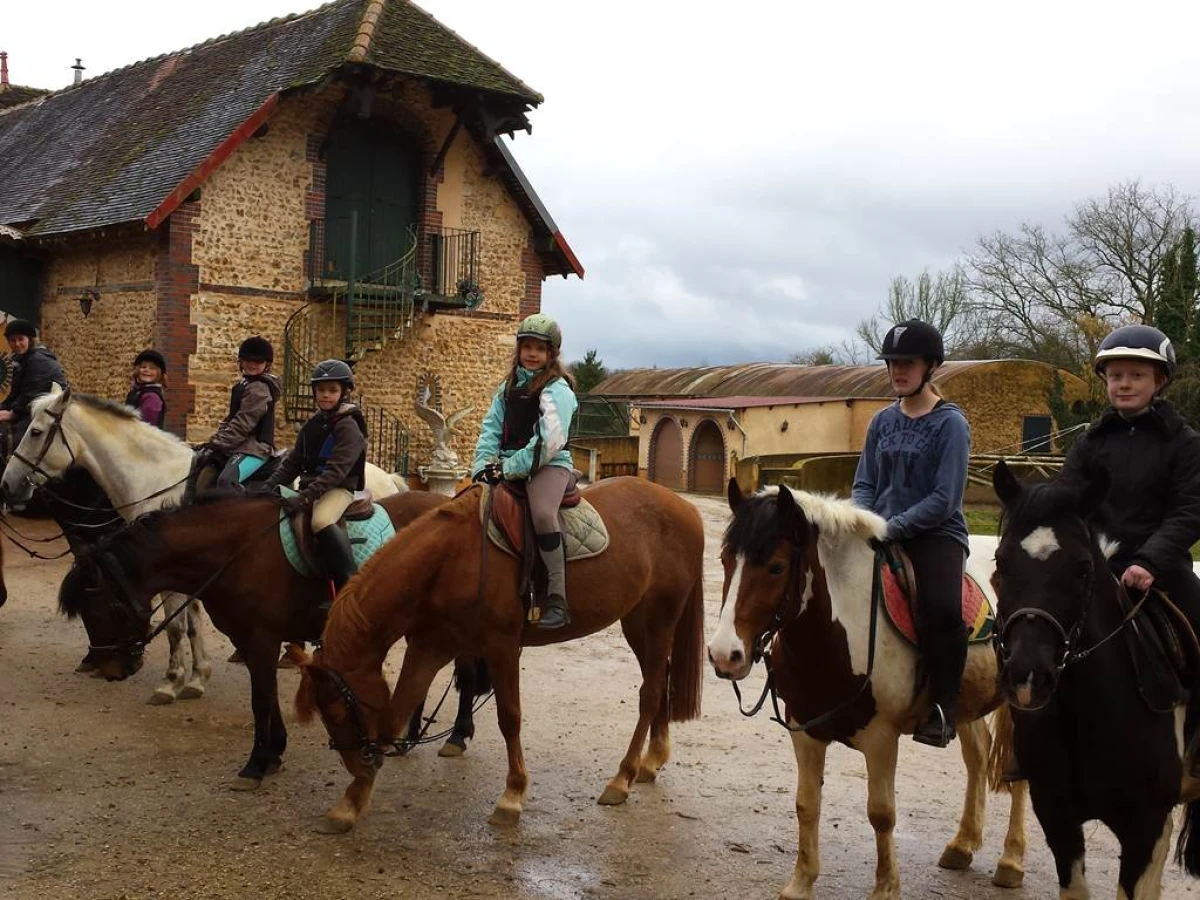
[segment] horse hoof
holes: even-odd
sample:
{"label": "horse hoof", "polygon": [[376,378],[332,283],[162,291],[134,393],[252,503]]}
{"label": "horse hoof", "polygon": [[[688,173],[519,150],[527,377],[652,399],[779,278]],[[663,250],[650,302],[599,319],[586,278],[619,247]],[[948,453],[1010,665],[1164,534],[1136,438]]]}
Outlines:
{"label": "horse hoof", "polygon": [[344,834],[350,832],[354,827],[355,823],[351,820],[326,816],[324,817],[316,824],[315,829],[318,833],[331,835]]}
{"label": "horse hoof", "polygon": [[230,789],[237,792],[252,792],[258,790],[262,784],[262,779],[243,776],[239,776],[230,784]]}
{"label": "horse hoof", "polygon": [[176,698],[175,692],[168,688],[157,688],[147,701],[148,705],[168,705],[174,702]]}
{"label": "horse hoof", "polygon": [[460,757],[464,755],[466,750],[465,743],[461,744],[457,743],[451,738],[446,741],[438,751],[438,757],[451,758]]}
{"label": "horse hoof", "polygon": [[520,810],[501,806],[497,806],[489,818],[488,823],[494,826],[508,826],[515,825],[519,822],[520,816]]}
{"label": "horse hoof", "polygon": [[964,870],[969,868],[973,859],[973,853],[967,852],[955,847],[947,846],[943,852],[938,862],[938,866],[945,869],[956,870]]}
{"label": "horse hoof", "polygon": [[997,868],[992,879],[992,884],[999,887],[1006,888],[1018,888],[1022,886],[1024,874],[1023,870],[1007,864],[1000,864]]}
{"label": "horse hoof", "polygon": [[202,698],[205,693],[205,687],[201,684],[186,684],[180,691],[178,695],[178,699],[185,700],[190,700]]}
{"label": "horse hoof", "polygon": [[83,674],[90,673],[97,671],[97,666],[93,663],[85,659],[78,664],[74,670],[74,672]]}
{"label": "horse hoof", "polygon": [[628,797],[629,792],[610,785],[607,786],[597,802],[601,805],[619,805],[625,803]]}
{"label": "horse hoof", "polygon": [[643,768],[640,769],[636,778],[636,783],[647,784],[651,784],[655,782],[657,777],[657,770]]}

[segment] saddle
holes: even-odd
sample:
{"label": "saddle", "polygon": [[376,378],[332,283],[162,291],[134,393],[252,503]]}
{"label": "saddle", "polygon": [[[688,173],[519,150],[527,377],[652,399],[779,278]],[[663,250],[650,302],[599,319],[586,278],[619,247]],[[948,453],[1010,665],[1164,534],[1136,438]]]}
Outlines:
{"label": "saddle", "polygon": [[[311,525],[312,519],[312,508],[308,507],[292,515],[288,523],[295,541],[297,553],[311,572],[323,572],[324,568],[317,551]],[[352,548],[366,543],[367,538],[356,536],[347,523],[352,522],[367,522],[375,516],[376,510],[371,492],[366,490],[355,492],[352,502],[336,525],[347,532]]]}
{"label": "saddle", "polygon": [[[534,543],[533,537],[532,520],[530,516],[525,481],[515,482],[505,481],[495,486],[491,492],[491,518],[517,555],[524,555],[527,546]],[[561,509],[569,509],[577,507],[582,499],[577,477],[573,475],[559,507]]]}
{"label": "saddle", "polygon": [[[1126,644],[1135,673],[1139,694],[1151,710],[1165,710],[1186,700],[1200,663],[1200,644],[1186,616],[1173,604],[1165,592],[1152,588],[1150,595],[1124,631]],[[1135,604],[1124,590],[1118,593],[1124,615],[1132,613]]]}
{"label": "saddle", "polygon": [[[889,619],[898,632],[915,646],[919,646],[918,623],[921,619],[920,591],[911,559],[897,543],[886,543],[884,549],[881,576],[884,604]],[[968,631],[968,643],[979,643],[990,641],[995,630],[995,616],[989,600],[980,585],[971,576],[964,572],[962,584],[962,620]]]}

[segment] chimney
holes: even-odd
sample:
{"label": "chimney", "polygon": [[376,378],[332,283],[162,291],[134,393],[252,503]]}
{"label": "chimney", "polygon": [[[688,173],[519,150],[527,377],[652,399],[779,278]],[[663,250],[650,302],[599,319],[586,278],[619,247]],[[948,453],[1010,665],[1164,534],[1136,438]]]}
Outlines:
{"label": "chimney", "polygon": [[83,76],[82,74],[85,68],[81,63],[81,59],[77,58],[74,66],[70,67],[74,70],[74,84],[79,85],[82,81]]}
{"label": "chimney", "polygon": [[0,85],[9,85],[9,77],[7,61],[8,53],[0,50]]}

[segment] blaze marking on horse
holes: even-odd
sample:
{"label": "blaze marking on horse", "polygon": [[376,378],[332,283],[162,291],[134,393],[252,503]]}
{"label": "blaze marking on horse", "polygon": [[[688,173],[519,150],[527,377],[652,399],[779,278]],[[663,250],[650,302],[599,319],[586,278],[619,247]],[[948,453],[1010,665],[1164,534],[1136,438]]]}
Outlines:
{"label": "blaze marking on horse", "polygon": [[1043,562],[1061,548],[1053,529],[1046,526],[1042,526],[1035,529],[1020,541],[1020,546],[1029,556]]}

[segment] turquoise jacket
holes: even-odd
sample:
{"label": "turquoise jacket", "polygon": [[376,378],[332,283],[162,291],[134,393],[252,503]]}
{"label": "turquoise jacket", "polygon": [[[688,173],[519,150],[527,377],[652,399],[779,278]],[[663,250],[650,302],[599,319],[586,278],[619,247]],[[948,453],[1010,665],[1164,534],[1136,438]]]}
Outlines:
{"label": "turquoise jacket", "polygon": [[[546,385],[540,396],[541,413],[536,434],[524,448],[516,451],[500,451],[505,416],[507,380],[501,384],[494,394],[488,411],[484,418],[472,465],[472,478],[490,462],[501,460],[504,478],[515,480],[527,478],[537,470],[548,465],[573,468],[571,455],[567,447],[569,432],[578,404],[575,394],[565,379],[558,378]],[[517,387],[525,387],[537,374],[519,366],[517,373]]]}

